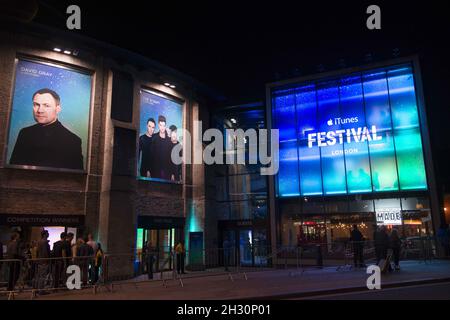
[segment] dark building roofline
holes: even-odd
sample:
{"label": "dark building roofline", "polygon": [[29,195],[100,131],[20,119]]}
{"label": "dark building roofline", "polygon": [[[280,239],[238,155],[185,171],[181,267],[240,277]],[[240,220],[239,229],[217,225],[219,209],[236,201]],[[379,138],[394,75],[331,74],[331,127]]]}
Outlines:
{"label": "dark building roofline", "polygon": [[3,17],[0,17],[0,23],[1,29],[30,35],[41,36],[45,35],[49,41],[55,41],[55,46],[61,42],[73,44],[81,49],[83,47],[89,50],[99,50],[105,56],[136,67],[138,69],[147,68],[154,72],[159,73],[163,76],[174,81],[179,85],[183,85],[205,96],[218,102],[226,100],[226,98],[223,94],[216,90],[211,88],[190,76],[154,60],[137,53],[82,35],[73,31],[66,31],[48,27],[34,22],[24,23]]}

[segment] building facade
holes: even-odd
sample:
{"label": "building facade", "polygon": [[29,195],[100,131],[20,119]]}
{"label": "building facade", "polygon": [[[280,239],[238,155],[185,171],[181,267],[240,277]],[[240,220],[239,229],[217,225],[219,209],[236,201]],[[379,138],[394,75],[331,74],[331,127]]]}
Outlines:
{"label": "building facade", "polygon": [[[12,231],[19,231],[24,242],[39,240],[42,228],[49,230],[51,243],[59,238],[61,231],[72,232],[78,237],[91,233],[108,253],[138,253],[147,242],[160,248],[162,261],[174,244],[184,239],[188,248],[191,233],[201,233],[202,247],[212,243],[211,236],[205,229],[205,167],[201,164],[185,164],[188,156],[195,156],[194,152],[183,152],[188,140],[195,151],[201,142],[183,134],[184,130],[194,132],[193,121],[203,121],[205,128],[209,122],[208,104],[216,99],[216,94],[195,80],[177,71],[134,53],[67,32],[60,32],[37,25],[3,21],[0,33],[0,97],[3,102],[0,107],[0,241],[6,246]],[[170,166],[170,152],[177,143],[184,149],[179,153],[184,162],[176,167]],[[129,274],[131,263],[116,272]]]}
{"label": "building facade", "polygon": [[272,246],[297,246],[306,243],[321,243],[331,247],[333,243],[348,240],[353,223],[357,225],[367,240],[372,240],[376,226],[384,225],[388,228],[398,228],[402,237],[409,238],[434,235],[442,219],[438,201],[418,60],[413,57],[364,66],[356,68],[274,83],[267,86],[267,107],[268,127],[280,129],[280,169],[277,175],[269,180],[271,228],[276,231],[272,239]]}
{"label": "building facade", "polygon": [[[208,227],[217,230],[217,247],[221,248],[231,247],[236,254],[234,263],[238,263],[243,266],[259,266],[267,263],[267,256],[271,252],[270,243],[271,231],[269,221],[267,177],[260,174],[261,164],[249,164],[249,150],[257,145],[251,146],[252,140],[245,137],[242,146],[246,160],[246,164],[226,164],[225,157],[230,154],[235,158],[239,147],[237,143],[233,143],[233,147],[223,151],[224,163],[207,166],[207,184],[206,193],[209,205],[208,215],[213,216],[216,222]],[[211,126],[219,130],[226,137],[226,130],[232,130],[241,129],[245,132],[250,129],[260,130],[266,128],[264,103],[260,102],[226,107],[212,112]]]}
{"label": "building facade", "polygon": [[[442,219],[437,194],[419,66],[417,58],[404,58],[357,68],[268,84],[266,103],[255,103],[212,110],[220,95],[186,75],[142,56],[90,39],[30,24],[2,23],[0,34],[0,145],[0,241],[5,245],[13,231],[19,231],[24,242],[37,241],[43,228],[50,231],[51,245],[63,230],[81,238],[90,233],[110,255],[125,254],[136,258],[117,261],[109,276],[134,276],[143,248],[149,243],[158,249],[156,269],[174,268],[170,253],[177,242],[184,241],[188,250],[187,265],[210,263],[220,266],[225,243],[234,249],[233,264],[252,266],[268,264],[270,254],[282,247],[296,247],[306,243],[320,243],[331,247],[333,243],[348,240],[350,226],[357,224],[367,239],[371,239],[377,224],[398,229],[403,237],[410,238],[434,235]],[[229,164],[203,165],[192,161],[203,153],[202,131],[213,127],[225,134],[226,129],[279,129],[279,173],[274,176],[261,176],[261,165]],[[174,165],[169,156],[173,148],[179,148],[182,164]],[[245,154],[248,161],[251,141],[244,141]],[[236,154],[236,150],[224,150],[223,157]],[[202,254],[191,258],[192,247]],[[202,130],[194,125],[202,120]]]}

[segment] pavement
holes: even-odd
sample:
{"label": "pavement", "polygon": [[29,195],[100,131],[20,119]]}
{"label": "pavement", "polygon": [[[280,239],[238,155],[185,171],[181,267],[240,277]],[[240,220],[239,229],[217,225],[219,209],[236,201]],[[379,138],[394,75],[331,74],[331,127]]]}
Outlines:
{"label": "pavement", "polygon": [[[321,269],[312,267],[301,269],[251,270],[247,272],[231,273],[216,272],[199,274],[195,273],[183,275],[182,281],[172,279],[164,281],[159,280],[147,281],[142,281],[142,278],[131,281],[114,282],[112,293],[110,286],[99,286],[94,294],[94,289],[69,290],[36,297],[37,300],[227,300],[258,299],[262,300],[281,299],[311,298],[334,294],[342,294],[369,291],[366,286],[366,281],[369,276],[364,269],[325,267]],[[450,282],[450,260],[432,260],[431,262],[415,261],[401,261],[401,270],[381,275],[381,287],[385,289],[445,282]],[[30,293],[22,293],[15,296],[15,299],[30,299]],[[401,294],[397,297],[401,299]]]}
{"label": "pavement", "polygon": [[312,300],[310,299],[319,300],[395,300],[399,298],[406,300],[450,300],[450,282],[441,282],[439,283],[432,283],[417,285],[402,287],[390,288],[386,288],[382,290],[368,290],[361,292],[337,294],[321,296],[317,296],[306,298],[298,298],[292,300]]}

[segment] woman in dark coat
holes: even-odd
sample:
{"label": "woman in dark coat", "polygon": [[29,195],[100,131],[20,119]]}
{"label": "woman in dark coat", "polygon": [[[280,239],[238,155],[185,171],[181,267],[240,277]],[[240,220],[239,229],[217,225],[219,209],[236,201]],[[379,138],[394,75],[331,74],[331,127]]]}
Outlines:
{"label": "woman in dark coat", "polygon": [[392,250],[395,267],[395,270],[400,270],[399,262],[400,258],[401,242],[397,229],[393,229],[390,236],[389,240],[390,242],[390,246]]}

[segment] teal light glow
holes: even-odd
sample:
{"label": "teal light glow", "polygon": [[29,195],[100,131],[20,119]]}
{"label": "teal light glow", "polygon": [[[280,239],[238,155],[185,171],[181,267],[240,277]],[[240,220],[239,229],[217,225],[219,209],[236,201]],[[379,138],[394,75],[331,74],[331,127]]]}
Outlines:
{"label": "teal light glow", "polygon": [[143,245],[143,230],[142,228],[138,228],[137,230],[136,247],[138,249],[142,249]]}
{"label": "teal light glow", "polygon": [[196,216],[195,206],[193,203],[190,207],[189,214],[188,227],[188,231],[190,232],[194,232],[201,231],[200,224],[197,217]]}

